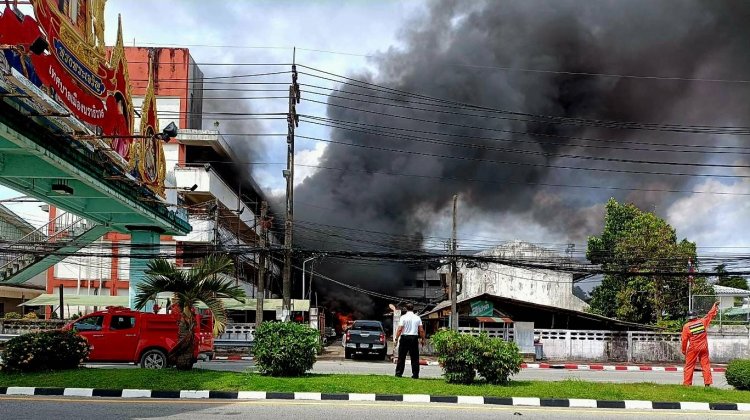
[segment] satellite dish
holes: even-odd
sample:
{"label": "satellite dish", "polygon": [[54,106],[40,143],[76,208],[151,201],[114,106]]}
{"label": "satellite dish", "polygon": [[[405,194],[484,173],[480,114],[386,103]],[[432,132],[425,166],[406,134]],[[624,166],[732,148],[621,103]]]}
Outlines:
{"label": "satellite dish", "polygon": [[394,312],[396,311],[396,309],[395,305],[391,304],[389,304],[389,308]]}

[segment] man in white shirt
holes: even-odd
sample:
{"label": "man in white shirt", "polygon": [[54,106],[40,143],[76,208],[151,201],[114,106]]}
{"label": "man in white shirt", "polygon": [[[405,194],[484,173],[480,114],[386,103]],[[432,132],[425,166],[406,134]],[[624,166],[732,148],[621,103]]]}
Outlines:
{"label": "man in white shirt", "polygon": [[394,337],[394,342],[398,344],[398,357],[395,375],[400,378],[403,374],[405,366],[405,359],[408,352],[411,361],[412,371],[412,378],[418,379],[419,375],[419,344],[418,339],[420,339],[422,345],[425,346],[425,331],[420,317],[413,313],[413,304],[407,303],[405,306],[407,312],[399,320],[398,327]]}

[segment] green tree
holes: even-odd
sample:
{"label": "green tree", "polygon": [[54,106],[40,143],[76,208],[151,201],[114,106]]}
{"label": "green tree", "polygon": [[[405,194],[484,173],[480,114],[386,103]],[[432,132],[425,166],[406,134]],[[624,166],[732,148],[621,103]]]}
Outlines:
{"label": "green tree", "polygon": [[161,292],[172,292],[174,304],[178,305],[180,313],[179,340],[169,356],[179,370],[190,370],[194,364],[193,355],[196,305],[201,302],[210,310],[214,318],[214,333],[217,334],[224,329],[227,317],[225,308],[220,298],[231,298],[239,300],[245,297],[244,291],[233,284],[233,281],[225,276],[233,273],[233,262],[227,255],[218,256],[212,255],[202,260],[195,266],[187,271],[164,259],[156,259],[149,262],[145,280],[138,285],[135,303],[136,309],[142,309]]}
{"label": "green tree", "polygon": [[718,274],[718,279],[716,284],[722,286],[730,287],[739,289],[748,290],[748,283],[746,279],[740,276],[729,276],[726,271],[726,264],[721,264],[717,266],[716,265],[715,270]]}
{"label": "green tree", "polygon": [[[589,237],[586,257],[593,263],[601,265],[603,269],[614,273],[606,274],[602,284],[593,289],[590,303],[592,312],[633,322],[654,323],[666,319],[680,319],[687,310],[688,280],[688,260],[696,261],[696,244],[687,240],[677,241],[676,232],[667,222],[652,213],[642,211],[632,204],[621,204],[611,198],[606,207],[604,230],[600,236]],[[695,278],[696,293],[708,290],[704,278]],[[685,276],[668,275],[677,272],[685,272]],[[637,273],[650,273],[643,276]]]}

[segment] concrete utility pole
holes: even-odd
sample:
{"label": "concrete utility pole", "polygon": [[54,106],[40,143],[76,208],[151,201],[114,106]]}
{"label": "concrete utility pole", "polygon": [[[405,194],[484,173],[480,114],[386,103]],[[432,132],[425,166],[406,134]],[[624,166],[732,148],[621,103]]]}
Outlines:
{"label": "concrete utility pole", "polygon": [[455,331],[457,331],[459,327],[459,317],[457,309],[457,261],[456,256],[457,242],[456,238],[457,234],[457,202],[458,196],[454,194],[453,199],[452,224],[451,251],[452,256],[451,260],[450,287],[451,317],[450,315],[450,328]]}
{"label": "concrete utility pole", "polygon": [[286,179],[286,216],[285,227],[284,248],[285,258],[282,279],[282,295],[283,301],[282,312],[284,315],[284,321],[288,321],[291,314],[291,275],[292,263],[291,259],[292,249],[293,213],[294,151],[294,139],[295,129],[299,123],[299,118],[296,112],[296,105],[300,100],[299,94],[300,92],[297,80],[297,72],[295,62],[296,48],[293,53],[292,76],[292,83],[289,87],[289,99],[287,119],[288,125],[288,130],[287,141],[288,145],[287,162],[287,169],[283,172]]}
{"label": "concrete utility pole", "polygon": [[265,280],[266,276],[265,272],[266,264],[266,249],[267,245],[266,241],[267,235],[267,224],[266,226],[267,210],[268,206],[266,201],[263,201],[261,205],[259,226],[260,224],[260,248],[258,268],[257,290],[256,297],[256,329],[263,321],[264,308],[263,310],[265,287]]}

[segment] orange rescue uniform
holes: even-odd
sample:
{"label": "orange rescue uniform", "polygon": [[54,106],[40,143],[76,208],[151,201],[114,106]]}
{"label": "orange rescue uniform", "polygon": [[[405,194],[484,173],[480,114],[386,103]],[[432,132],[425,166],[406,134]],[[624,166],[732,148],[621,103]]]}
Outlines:
{"label": "orange rescue uniform", "polygon": [[707,330],[712,320],[718,312],[718,303],[716,303],[704,318],[699,318],[688,321],[683,327],[681,336],[682,344],[682,352],[686,357],[683,385],[692,385],[694,369],[697,361],[700,360],[705,385],[710,385],[713,383],[712,379],[709,356],[707,338]]}

